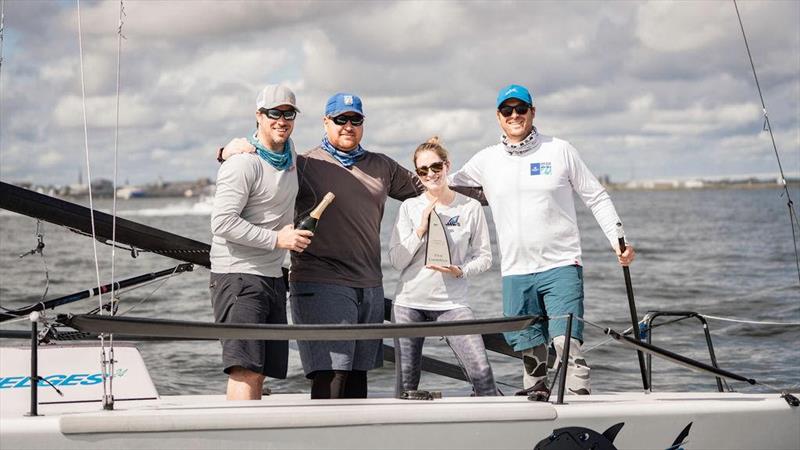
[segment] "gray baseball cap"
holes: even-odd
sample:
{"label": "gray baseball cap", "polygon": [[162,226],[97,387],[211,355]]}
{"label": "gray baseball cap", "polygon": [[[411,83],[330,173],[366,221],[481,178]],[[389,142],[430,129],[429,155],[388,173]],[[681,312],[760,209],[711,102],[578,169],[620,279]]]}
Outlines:
{"label": "gray baseball cap", "polygon": [[274,108],[280,106],[292,106],[296,111],[300,112],[299,108],[296,105],[296,96],[287,86],[280,84],[271,84],[264,87],[257,96],[256,105],[256,110]]}

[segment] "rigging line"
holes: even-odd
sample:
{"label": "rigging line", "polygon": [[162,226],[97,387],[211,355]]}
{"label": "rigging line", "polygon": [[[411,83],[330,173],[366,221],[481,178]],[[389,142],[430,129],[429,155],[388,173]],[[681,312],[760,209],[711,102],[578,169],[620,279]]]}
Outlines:
{"label": "rigging line", "polygon": [[800,322],[785,322],[763,321],[758,321],[721,317],[717,316],[702,314],[697,314],[700,316],[707,319],[722,321],[741,323],[763,325],[791,326],[800,326]]}
{"label": "rigging line", "polygon": [[[98,289],[102,288],[99,271],[99,263],[97,253],[95,219],[93,203],[91,168],[89,155],[88,132],[88,127],[86,111],[85,92],[85,81],[83,57],[81,17],[80,0],[76,0],[77,4],[78,34],[80,75],[82,99],[82,108],[84,135],[85,159],[87,170],[87,177],[89,201],[90,219],[93,241],[93,247],[95,267]],[[102,292],[98,293],[100,307],[102,305]]]}
{"label": "rigging line", "polygon": [[459,355],[453,347],[450,341],[446,336],[442,336],[439,340],[444,340],[447,346],[448,346],[455,356],[455,358],[462,373],[467,380],[467,382],[471,384],[474,392],[477,394],[475,390],[474,384],[469,375]]}
{"label": "rigging line", "polygon": [[[37,245],[32,249],[19,255],[19,259],[32,255],[39,254],[42,260],[44,268],[45,287],[41,297],[39,303],[44,302],[49,289],[50,281],[49,276],[49,272],[44,252],[45,245],[44,240],[44,232],[40,230],[43,222],[38,218],[35,233],[37,240]],[[0,309],[13,314],[17,310],[4,307],[0,304]]]}
{"label": "rigging line", "polygon": [[117,198],[118,164],[119,121],[120,103],[121,52],[123,35],[122,31],[124,23],[123,18],[125,16],[123,0],[120,0],[119,9],[119,19],[117,31],[118,36],[117,59],[116,88],[116,105],[115,122],[114,145],[113,193],[112,208],[112,223],[111,278],[112,288],[110,293],[112,305],[112,315],[115,310],[113,304],[116,298],[114,290],[115,270],[116,236]]}
{"label": "rigging line", "polygon": [[[119,18],[117,31],[118,37],[116,87],[116,100],[114,146],[114,153],[112,215],[111,270],[111,279],[112,285],[109,302],[110,306],[110,315],[115,315],[117,310],[116,298],[114,290],[115,267],[116,239],[117,199],[118,165],[119,110],[120,98],[121,53],[123,34],[122,34],[124,10],[123,0],[120,0],[119,11]],[[113,334],[109,335],[109,356],[108,360],[103,359],[104,377],[106,372],[105,368],[108,367],[108,392],[104,392],[103,403],[106,408],[113,408],[113,384],[115,368],[115,362],[113,340]],[[104,314],[101,310],[100,314]]]}
{"label": "rigging line", "polygon": [[37,246],[37,249],[43,263],[46,285],[41,297],[40,301],[44,302],[47,294],[49,290],[50,281],[49,276],[49,272],[46,260],[44,253],[44,231],[40,232],[40,228],[42,225],[42,221],[37,219],[36,235],[39,243]]}
{"label": "rigging line", "polygon": [[[119,116],[120,96],[121,53],[123,34],[122,34],[124,10],[123,0],[120,0],[119,11],[119,19],[117,31],[118,37],[117,60],[116,87],[116,101],[115,122],[114,145],[114,153],[112,215],[111,270],[110,314],[115,315],[117,310],[114,281],[115,277],[116,233],[117,203],[118,161]],[[113,405],[113,381],[115,369],[115,362],[113,342],[113,334],[109,336],[110,355],[109,386],[109,397]]]}
{"label": "rigging line", "polygon": [[[171,274],[162,280],[160,280],[160,284],[153,289],[148,295],[143,298],[137,303],[133,305],[128,309],[118,315],[122,316],[127,314],[131,312],[135,308],[139,306],[150,299],[155,293],[157,291],[170,279],[176,275],[179,266],[176,266],[172,274]],[[153,279],[153,283],[157,282]],[[142,286],[136,286],[139,287],[144,287]]]}
{"label": "rigging line", "polygon": [[[85,80],[83,56],[81,15],[80,0],[76,0],[77,6],[78,35],[81,91],[81,97],[84,135],[85,155],[89,200],[89,206],[95,268],[98,290],[98,299],[102,315],[102,307],[103,303],[102,294],[102,284],[100,279],[99,266],[99,261],[97,251],[97,245],[94,208],[93,201],[92,182],[88,138],[88,124],[86,110],[86,103]],[[107,380],[108,376],[108,356],[106,350],[105,337],[102,333],[100,336],[101,350],[101,362],[103,385],[103,402],[104,408],[113,403],[109,403]]]}
{"label": "rigging line", "polygon": [[792,234],[798,278],[800,283],[800,253],[798,253],[797,236],[796,237],[795,227],[800,225],[790,194],[775,140],[761,88],[743,24],[736,0],[733,1],[745,46],[760,99],[765,122],[765,127],[770,136],[772,145],[778,165],[781,178],[781,182],[787,199],[787,205],[789,210],[790,220],[792,228]]}
{"label": "rigging line", "polygon": [[4,12],[5,0],[0,0],[0,153],[2,150],[2,142],[3,106],[2,73],[3,59],[3,52],[4,30]]}

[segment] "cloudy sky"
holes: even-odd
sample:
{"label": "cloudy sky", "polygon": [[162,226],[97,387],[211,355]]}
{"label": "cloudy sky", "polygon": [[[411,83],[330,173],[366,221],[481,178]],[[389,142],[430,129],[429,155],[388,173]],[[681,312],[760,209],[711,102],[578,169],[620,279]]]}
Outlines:
{"label": "cloudy sky", "polygon": [[[340,90],[362,95],[368,117],[363,144],[369,150],[387,153],[409,167],[412,148],[433,135],[440,135],[458,167],[480,148],[498,141],[500,132],[493,114],[497,89],[512,82],[529,86],[534,93],[539,131],[570,140],[597,175],[608,174],[614,181],[777,173],[777,166],[768,135],[762,131],[763,115],[732,2],[538,2],[464,1],[412,2],[126,1],[120,74],[119,180],[140,184],[158,179],[183,180],[215,176],[214,149],[230,139],[253,131],[255,95],[265,83],[285,82],[295,90],[302,113],[298,118],[293,138],[301,150],[316,145],[322,135],[321,118],[326,97]],[[74,183],[85,164],[78,35],[78,9],[74,1],[4,0],[5,24],[1,73],[0,176],[5,182]],[[786,174],[800,171],[800,1],[741,1],[739,5]],[[82,2],[81,12],[89,146],[93,177],[112,178],[115,122],[118,1]]]}

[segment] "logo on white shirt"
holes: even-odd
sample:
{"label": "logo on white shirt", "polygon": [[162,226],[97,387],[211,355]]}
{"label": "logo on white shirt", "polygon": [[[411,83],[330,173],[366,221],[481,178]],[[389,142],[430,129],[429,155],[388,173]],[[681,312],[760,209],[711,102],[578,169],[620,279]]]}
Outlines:
{"label": "logo on white shirt", "polygon": [[539,163],[530,163],[530,176],[543,175],[551,175],[552,171],[551,162],[543,162]]}

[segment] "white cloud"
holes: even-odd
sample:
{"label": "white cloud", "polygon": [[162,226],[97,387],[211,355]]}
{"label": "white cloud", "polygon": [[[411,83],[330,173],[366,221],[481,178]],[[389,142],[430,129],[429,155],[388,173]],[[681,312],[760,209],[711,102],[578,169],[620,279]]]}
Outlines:
{"label": "white cloud", "polygon": [[459,26],[465,19],[462,4],[455,2],[402,1],[384,5],[384,8],[376,9],[365,15],[359,14],[347,15],[343,23],[335,24],[351,28],[354,39],[369,43],[371,48],[380,49],[371,56],[386,60],[406,56],[418,58],[422,55],[440,57],[439,51],[443,45],[456,41],[462,30]]}
{"label": "white cloud", "polygon": [[657,51],[672,52],[678,52],[702,48],[726,38],[730,27],[726,26],[733,19],[730,4],[726,2],[688,2],[684,3],[668,2],[648,2],[639,7],[636,34],[645,46]]}
{"label": "white cloud", "polygon": [[632,99],[629,103],[629,107],[631,111],[637,113],[641,113],[646,112],[651,110],[655,102],[655,97],[651,94],[645,94]]}
{"label": "white cloud", "polygon": [[150,155],[154,160],[159,161],[166,161],[170,158],[171,154],[168,150],[160,148],[156,148],[156,149],[151,150]]}
{"label": "white cloud", "polygon": [[53,167],[59,165],[64,161],[64,154],[57,151],[49,151],[40,154],[37,159],[40,164],[45,167]]}
{"label": "white cloud", "polygon": [[[159,125],[158,113],[141,98],[130,94],[120,95],[120,109],[119,122],[121,127],[153,127]],[[86,120],[91,127],[104,128],[111,128],[116,126],[116,96],[103,96],[86,98]],[[81,97],[74,95],[69,95],[59,98],[53,109],[56,126],[73,128],[78,126],[82,131],[83,123],[83,109]]]}
{"label": "white cloud", "polygon": [[[537,128],[575,143],[593,170],[621,180],[631,175],[630,161],[643,161],[634,173],[661,177],[691,170],[693,174],[772,170],[771,148],[765,144],[760,107],[732,5],[724,2],[375,2],[127,1],[122,57],[120,153],[123,175],[135,182],[152,181],[158,173],[178,180],[214,176],[213,148],[252,131],[253,100],[264,83],[282,81],[295,88],[301,110],[293,136],[300,149],[318,144],[322,131],[320,120],[325,100],[337,90],[361,94],[368,117],[365,139],[368,148],[389,153],[405,164],[414,147],[435,133],[445,141],[457,166],[483,146],[496,142],[500,133],[494,118],[494,99],[498,88],[513,82],[529,85],[537,99]],[[3,73],[0,178],[71,183],[84,152],[75,7],[66,3],[7,2]],[[800,43],[797,32],[798,2],[739,2],[785,167],[800,167]],[[82,16],[90,147],[97,174],[111,168],[116,94],[117,2],[82,3]],[[673,162],[691,156],[691,168]],[[25,158],[34,147],[38,156]]]}
{"label": "white cloud", "polygon": [[760,108],[755,104],[741,104],[725,105],[714,108],[708,108],[701,105],[694,105],[684,110],[663,110],[651,112],[649,123],[644,125],[643,130],[662,133],[687,134],[702,134],[720,130],[737,128],[759,118]]}
{"label": "white cloud", "polygon": [[377,142],[385,143],[402,142],[420,143],[435,135],[441,136],[443,143],[447,146],[449,142],[455,142],[477,137],[481,128],[481,123],[478,112],[467,110],[456,110],[429,112],[424,110],[406,111],[387,114],[382,122],[369,131]]}

